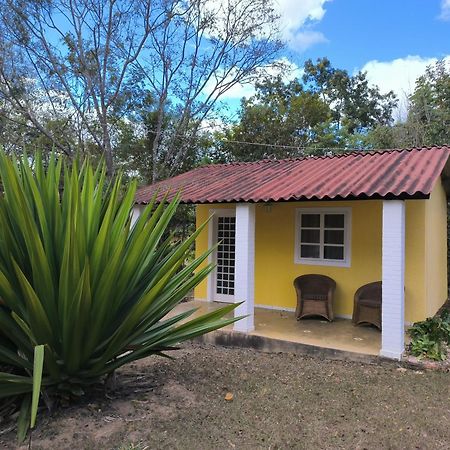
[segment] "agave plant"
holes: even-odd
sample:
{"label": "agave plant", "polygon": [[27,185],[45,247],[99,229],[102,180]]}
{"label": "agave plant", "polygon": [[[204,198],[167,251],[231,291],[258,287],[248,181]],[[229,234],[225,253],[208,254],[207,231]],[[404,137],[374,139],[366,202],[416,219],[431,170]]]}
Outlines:
{"label": "agave plant", "polygon": [[30,158],[14,159],[0,152],[0,178],[2,189],[0,197],[0,364],[11,368],[10,372],[0,372],[0,398],[21,395],[20,432],[23,436],[28,427],[34,425],[40,393],[45,392],[45,398],[83,395],[92,384],[100,382],[120,366],[150,355],[163,355],[181,342],[232,323],[235,319],[224,318],[234,308],[234,304],[187,321],[193,310],[173,315],[167,315],[211,270],[211,265],[205,263],[208,253],[186,264],[186,255],[202,227],[183,242],[175,244],[167,232],[169,223],[176,210],[179,200],[147,206],[135,224],[130,225],[136,185],[132,183],[123,191],[120,174],[112,182],[106,177],[104,164],[94,169],[90,162],[69,165],[60,158],[53,156],[45,163],[38,153],[30,164]]}

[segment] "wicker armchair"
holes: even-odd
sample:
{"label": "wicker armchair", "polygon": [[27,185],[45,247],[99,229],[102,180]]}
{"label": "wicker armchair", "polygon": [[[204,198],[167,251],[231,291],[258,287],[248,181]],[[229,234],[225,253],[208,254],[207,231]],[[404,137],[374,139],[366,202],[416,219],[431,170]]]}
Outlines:
{"label": "wicker armchair", "polygon": [[353,321],[354,325],[364,324],[372,324],[381,330],[382,299],[382,284],[380,280],[376,282],[373,282],[360,287],[356,292],[354,298],[354,305],[352,321]]}
{"label": "wicker armchair", "polygon": [[298,276],[294,281],[294,285],[297,295],[297,305],[295,313],[297,320],[307,316],[322,316],[331,322],[334,318],[333,310],[332,306],[334,293],[336,286],[335,281],[329,277],[323,275],[313,274]]}

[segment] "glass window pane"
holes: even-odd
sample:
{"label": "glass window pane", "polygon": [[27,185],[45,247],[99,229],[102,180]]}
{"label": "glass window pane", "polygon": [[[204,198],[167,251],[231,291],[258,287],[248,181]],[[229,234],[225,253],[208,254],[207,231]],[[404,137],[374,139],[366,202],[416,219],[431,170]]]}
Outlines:
{"label": "glass window pane", "polygon": [[320,243],[320,230],[305,229],[301,229],[301,242],[304,243]]}
{"label": "glass window pane", "polygon": [[344,228],[345,218],[344,214],[325,214],[325,228]]}
{"label": "glass window pane", "polygon": [[320,214],[308,214],[302,213],[301,216],[301,227],[320,227]]}
{"label": "glass window pane", "polygon": [[324,235],[324,243],[327,244],[344,244],[344,230],[325,230]]}
{"label": "glass window pane", "polygon": [[344,247],[336,246],[324,246],[324,259],[340,260],[344,260]]}
{"label": "glass window pane", "polygon": [[301,245],[301,255],[299,255],[303,258],[319,258],[320,256],[320,246],[318,245]]}

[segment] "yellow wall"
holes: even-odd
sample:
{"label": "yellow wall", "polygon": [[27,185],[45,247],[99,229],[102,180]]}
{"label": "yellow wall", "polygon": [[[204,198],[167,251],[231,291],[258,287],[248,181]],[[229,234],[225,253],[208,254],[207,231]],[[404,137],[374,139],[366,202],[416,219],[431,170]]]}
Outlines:
{"label": "yellow wall", "polygon": [[[287,203],[273,205],[271,213],[267,213],[263,207],[257,207],[256,220],[255,303],[283,307],[294,308],[296,304],[296,298],[293,286],[293,280],[300,275],[310,273],[317,273],[327,275],[337,281],[334,309],[336,314],[342,314],[351,315],[353,307],[353,294],[360,285],[373,281],[381,279],[381,203],[376,201],[366,201],[364,202],[329,202]],[[295,209],[300,208],[314,207],[351,207],[352,213],[351,263],[350,267],[319,266],[298,264],[294,264],[295,238]]]}
{"label": "yellow wall", "polygon": [[405,320],[412,323],[426,318],[426,303],[425,298],[426,294],[425,285],[425,235],[424,231],[425,227],[425,208],[427,200],[411,200],[406,202],[406,214],[405,245]]}
{"label": "yellow wall", "polygon": [[[366,201],[330,202],[300,202],[272,204],[270,212],[261,204],[256,204],[255,269],[255,304],[283,308],[295,308],[296,302],[293,280],[300,275],[310,273],[326,274],[336,280],[335,314],[351,316],[353,308],[353,296],[357,288],[364,284],[381,279],[382,202],[377,200]],[[443,293],[443,269],[438,271],[426,270],[426,265],[438,255],[441,261],[444,253],[443,240],[446,234],[442,230],[443,213],[442,208],[442,191],[434,192],[431,200],[414,200],[406,201],[406,236],[405,311],[406,321],[412,322],[424,319],[440,300],[434,301],[437,292],[439,299]],[[350,207],[352,212],[351,219],[351,267],[341,267],[294,264],[295,232],[295,209],[309,207]],[[207,220],[211,209],[224,208],[234,208],[234,205],[197,205],[197,225]],[[196,250],[199,255],[208,248],[208,233],[206,229],[197,239]],[[199,299],[207,299],[207,284],[206,280],[195,289],[195,297]],[[426,289],[426,280],[434,286],[440,286]],[[423,233],[427,222],[427,234]]]}
{"label": "yellow wall", "polygon": [[448,295],[447,289],[447,241],[446,237],[447,229],[447,201],[445,192],[443,188],[442,183],[438,182],[426,204],[426,297],[427,301],[426,314],[428,317],[434,315],[446,300]]}

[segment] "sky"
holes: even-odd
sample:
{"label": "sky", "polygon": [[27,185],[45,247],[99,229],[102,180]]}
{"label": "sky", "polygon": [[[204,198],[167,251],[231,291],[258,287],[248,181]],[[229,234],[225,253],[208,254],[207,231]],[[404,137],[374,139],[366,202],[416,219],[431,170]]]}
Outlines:
{"label": "sky", "polygon": [[[347,70],[352,74],[360,70],[367,71],[370,82],[378,85],[383,93],[393,89],[400,101],[398,109],[395,113],[397,119],[405,115],[406,96],[413,90],[416,78],[423,73],[427,65],[434,63],[437,59],[450,58],[450,0],[275,0],[281,18],[282,36],[287,45],[280,56],[292,66],[292,76],[301,74],[300,68],[306,59],[314,59],[325,56],[331,60],[333,66]],[[252,95],[253,90],[251,86],[236,86],[227,94],[229,105],[237,105],[240,97]]]}

